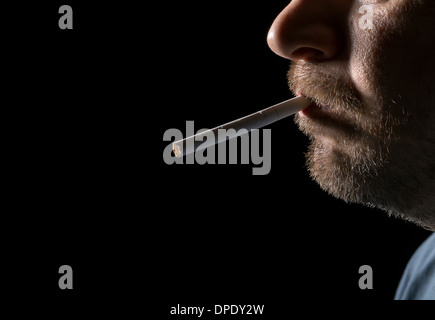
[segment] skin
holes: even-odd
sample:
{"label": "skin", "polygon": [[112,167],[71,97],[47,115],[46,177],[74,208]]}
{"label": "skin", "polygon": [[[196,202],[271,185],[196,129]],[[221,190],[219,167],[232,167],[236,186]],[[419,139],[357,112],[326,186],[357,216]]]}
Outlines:
{"label": "skin", "polygon": [[[311,176],[325,191],[348,202],[359,203],[383,209],[390,214],[413,222],[427,229],[435,231],[435,66],[434,58],[435,46],[435,0],[387,0],[383,1],[329,0],[293,0],[277,17],[271,27],[268,36],[268,44],[275,53],[292,61],[288,75],[289,86],[295,95],[303,95],[313,100],[312,106],[296,115],[295,120],[301,130],[310,137],[311,142],[307,154],[307,166]],[[359,9],[364,5],[369,5],[373,13],[371,18]]]}

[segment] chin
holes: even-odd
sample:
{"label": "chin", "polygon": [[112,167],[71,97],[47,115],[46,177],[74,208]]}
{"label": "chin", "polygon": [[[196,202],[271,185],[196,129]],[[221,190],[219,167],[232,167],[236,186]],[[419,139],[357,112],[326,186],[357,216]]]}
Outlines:
{"label": "chin", "polygon": [[330,194],[347,202],[357,203],[366,202],[369,198],[365,191],[369,189],[372,179],[378,175],[378,169],[380,165],[370,160],[369,157],[364,157],[363,152],[356,147],[352,148],[348,146],[344,148],[334,143],[333,139],[327,138],[313,140],[306,155],[307,159],[307,167],[312,179],[318,183],[321,188]]}
{"label": "chin", "polygon": [[385,211],[388,215],[409,221],[427,230],[435,231],[435,214],[433,210],[435,206],[435,200],[433,196],[435,188],[434,183],[425,186],[424,179],[419,179],[416,175],[410,176],[410,172],[406,173],[408,166],[400,166],[399,161],[391,161],[387,154],[382,148],[378,149],[367,147],[363,150],[355,145],[342,148],[333,143],[327,143],[328,139],[317,139],[313,140],[306,155],[307,159],[307,168],[312,179],[318,183],[321,188],[329,194],[348,203],[360,204]]}

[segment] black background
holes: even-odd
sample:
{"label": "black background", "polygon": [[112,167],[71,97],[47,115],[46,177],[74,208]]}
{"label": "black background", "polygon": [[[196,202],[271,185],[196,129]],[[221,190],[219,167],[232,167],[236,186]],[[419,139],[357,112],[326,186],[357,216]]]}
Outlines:
{"label": "black background", "polygon": [[[287,5],[287,1],[268,1],[171,2],[138,5],[131,2],[68,2],[52,1],[19,5],[3,10],[8,22],[5,27],[7,39],[5,65],[6,70],[4,132],[6,189],[5,193],[4,250],[12,256],[4,262],[11,272],[5,276],[12,284],[11,298],[29,297],[41,310],[62,310],[67,314],[79,314],[90,307],[94,312],[156,314],[155,319],[169,319],[169,307],[178,305],[211,307],[215,304],[265,304],[265,319],[291,315],[298,310],[311,312],[334,312],[349,304],[370,310],[373,302],[390,303],[405,265],[416,248],[431,233],[372,209],[344,203],[327,195],[309,177],[304,166],[304,154],[308,142],[289,118],[269,126],[272,131],[272,164],[270,175],[252,176],[252,165],[166,165],[163,160],[164,132],[172,127],[184,131],[186,120],[194,120],[196,129],[216,126],[292,97],[286,85],[287,61],[273,54],[266,44],[267,32],[276,15]],[[57,9],[63,4],[70,4],[74,11],[74,30],[59,30]],[[74,290],[63,291],[58,288],[58,268],[66,263],[74,269]],[[361,290],[358,286],[360,265],[371,265],[374,273],[374,290]],[[307,303],[318,304],[318,308],[307,309]]]}

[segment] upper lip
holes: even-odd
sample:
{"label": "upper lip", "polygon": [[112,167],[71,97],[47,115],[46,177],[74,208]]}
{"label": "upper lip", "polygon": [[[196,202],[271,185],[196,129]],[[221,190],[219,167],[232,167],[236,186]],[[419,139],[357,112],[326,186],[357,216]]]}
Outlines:
{"label": "upper lip", "polygon": [[296,96],[302,96],[312,101],[313,102],[310,106],[313,104],[318,107],[320,108],[324,107],[323,108],[329,107],[329,105],[320,101],[319,100],[312,97],[308,96],[303,92],[301,91],[297,91],[296,94]]}

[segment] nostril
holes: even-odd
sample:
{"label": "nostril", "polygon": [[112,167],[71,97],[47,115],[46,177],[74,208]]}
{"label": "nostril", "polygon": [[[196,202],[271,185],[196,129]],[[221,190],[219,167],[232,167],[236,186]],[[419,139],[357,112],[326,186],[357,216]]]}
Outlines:
{"label": "nostril", "polygon": [[300,47],[292,52],[290,58],[296,60],[308,60],[306,61],[312,60],[316,60],[316,61],[325,59],[325,55],[323,51],[314,48],[308,47]]}

